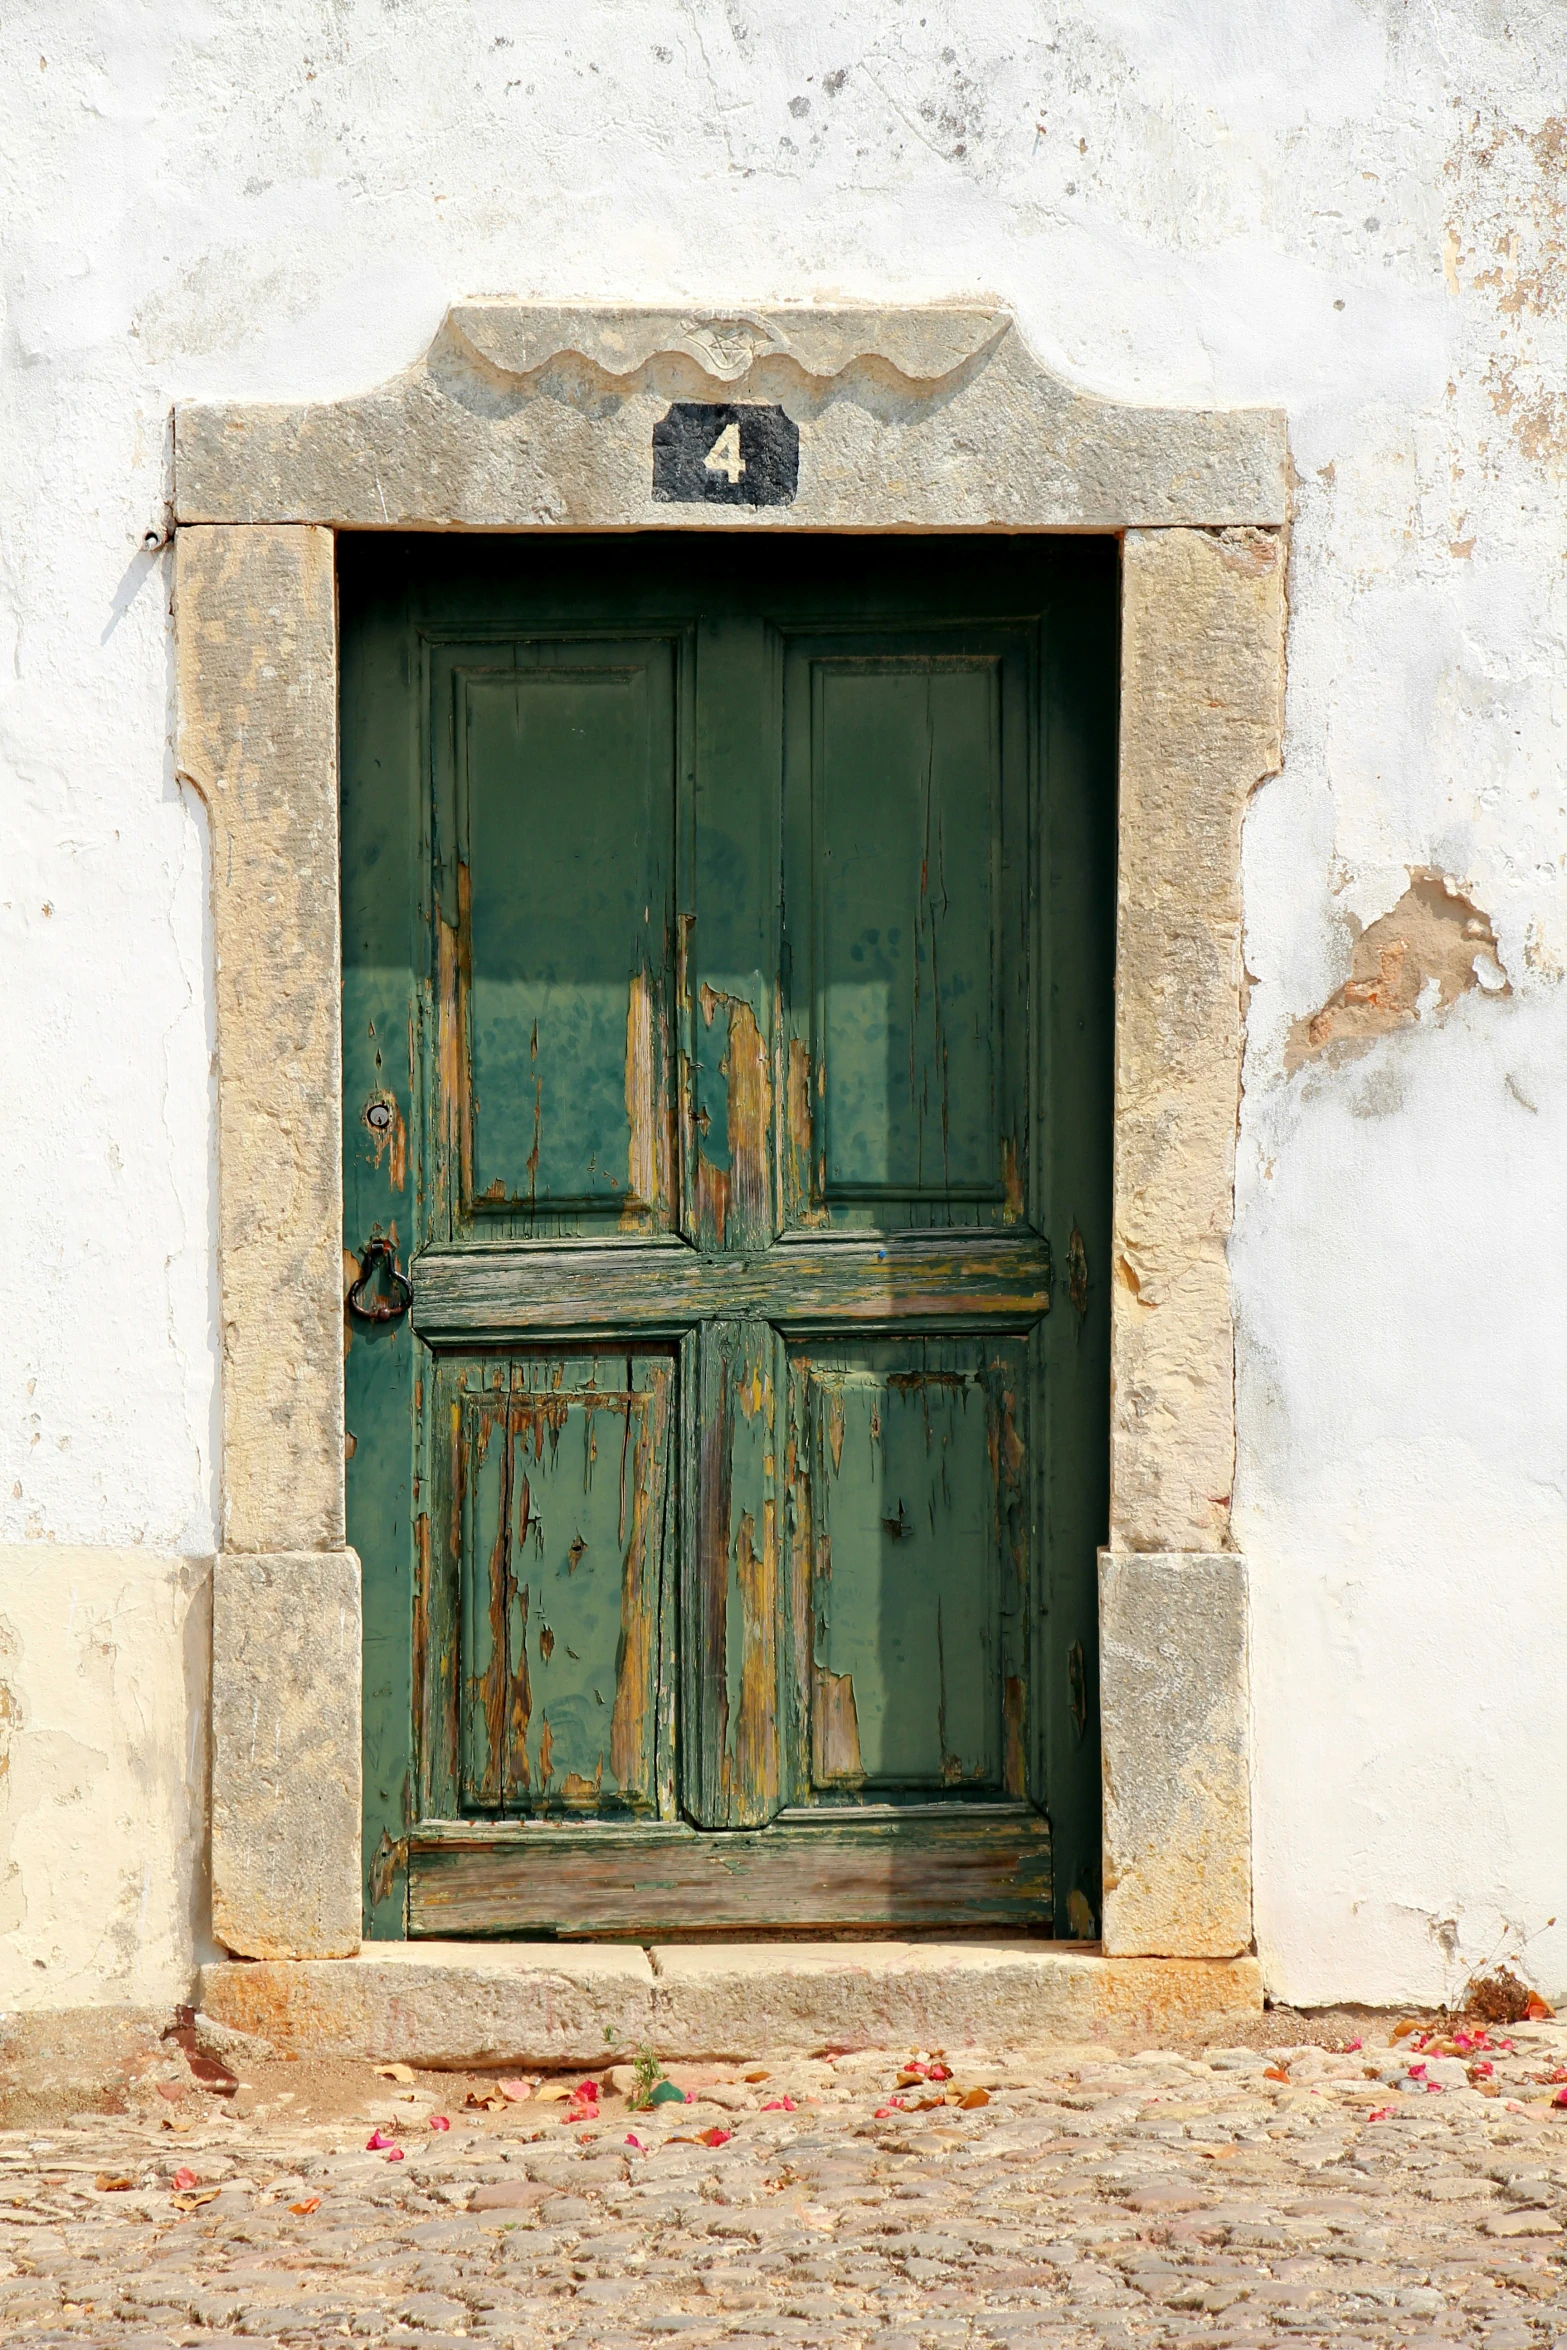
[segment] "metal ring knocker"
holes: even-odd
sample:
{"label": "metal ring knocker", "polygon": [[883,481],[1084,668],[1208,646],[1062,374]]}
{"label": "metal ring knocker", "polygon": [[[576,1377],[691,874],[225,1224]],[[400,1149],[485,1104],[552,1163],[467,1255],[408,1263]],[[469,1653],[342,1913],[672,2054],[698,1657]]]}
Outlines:
{"label": "metal ring knocker", "polygon": [[[361,1255],[359,1277],[349,1288],[347,1302],[349,1309],[363,1318],[378,1322],[394,1321],[410,1308],[413,1294],[411,1283],[398,1267],[394,1244],[388,1238],[376,1236],[367,1243]],[[391,1286],[390,1295],[368,1301],[364,1294],[366,1284],[378,1263],[385,1263]]]}

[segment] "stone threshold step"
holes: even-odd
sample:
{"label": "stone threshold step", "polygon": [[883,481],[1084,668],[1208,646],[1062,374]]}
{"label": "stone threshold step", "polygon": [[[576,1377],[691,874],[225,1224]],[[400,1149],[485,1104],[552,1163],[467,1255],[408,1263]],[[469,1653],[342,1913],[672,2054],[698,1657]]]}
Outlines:
{"label": "stone threshold step", "polygon": [[739,2059],[760,2050],[925,2046],[1003,2050],[1046,2041],[1178,2036],[1261,2012],[1263,1984],[1256,1959],[1109,1958],[1092,1947],[998,1940],[949,1944],[895,1942],[612,1945],[549,1943],[377,1942],[339,1960],[223,1960],[201,1969],[200,1999],[206,2013],[294,2055],[367,2056],[435,2067],[585,2065],[604,2061],[607,2031],[621,2047],[651,2044],[665,2060]]}

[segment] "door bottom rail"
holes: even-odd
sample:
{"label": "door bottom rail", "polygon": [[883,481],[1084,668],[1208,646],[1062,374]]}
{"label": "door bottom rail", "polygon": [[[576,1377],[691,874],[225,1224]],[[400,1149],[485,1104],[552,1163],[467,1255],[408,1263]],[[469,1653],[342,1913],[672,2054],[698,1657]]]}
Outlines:
{"label": "door bottom rail", "polygon": [[1051,1918],[1051,1849],[1049,1823],[1026,1805],[884,1811],[868,1817],[782,1818],[756,1830],[705,1831],[677,1822],[441,1823],[410,1836],[408,1858],[408,1930],[411,1936],[443,1939],[481,1935],[647,1936],[766,1931],[1036,1929]]}

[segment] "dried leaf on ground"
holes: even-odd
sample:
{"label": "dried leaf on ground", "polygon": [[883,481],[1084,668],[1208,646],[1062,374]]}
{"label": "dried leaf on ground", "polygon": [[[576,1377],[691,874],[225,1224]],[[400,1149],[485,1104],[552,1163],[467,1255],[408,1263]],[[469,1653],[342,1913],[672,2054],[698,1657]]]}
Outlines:
{"label": "dried leaf on ground", "polygon": [[320,2196],[313,2196],[291,2204],[287,2207],[292,2214],[302,2217],[313,2215],[320,2208],[322,2199]]}
{"label": "dried leaf on ground", "polygon": [[133,2189],[135,2182],[131,2177],[112,2173],[98,2173],[95,2179],[96,2190],[100,2192],[121,2192]]}
{"label": "dried leaf on ground", "polygon": [[395,2062],[375,2066],[376,2077],[395,2081],[404,2085],[413,2084],[417,2078],[413,2067],[401,2062]]}
{"label": "dried leaf on ground", "polygon": [[1506,2024],[1549,2019],[1554,2011],[1540,1994],[1524,1983],[1512,1967],[1504,1964],[1471,1979],[1459,2003],[1459,2012],[1486,2023]]}

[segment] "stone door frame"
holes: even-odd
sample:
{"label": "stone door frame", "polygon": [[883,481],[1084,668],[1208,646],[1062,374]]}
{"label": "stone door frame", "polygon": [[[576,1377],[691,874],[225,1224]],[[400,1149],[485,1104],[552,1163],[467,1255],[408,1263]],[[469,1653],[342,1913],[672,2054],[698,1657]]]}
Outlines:
{"label": "stone door frame", "polygon": [[[1111,1512],[1100,1577],[1104,1952],[1117,1957],[1228,1958],[1252,1948],[1246,1567],[1232,1542],[1233,1334],[1227,1259],[1243,1034],[1240,850],[1246,800],[1281,761],[1288,453],[1280,412],[1119,406],[1080,394],[1035,361],[1006,313],[992,309],[561,310],[497,301],[454,306],[419,364],[373,393],[325,405],[182,405],[175,415],[177,761],[209,810],[216,987],[222,1459],[213,1624],[211,1857],[214,1935],[237,1956],[348,1957],[361,1946],[361,1707],[360,1567],[344,1536],[337,645],[335,529],[558,531],[630,528],[1114,532],[1123,544],[1112,1266],[1089,1271],[1111,1283]],[[792,504],[670,504],[653,496],[651,426],[679,399],[781,404],[801,430],[799,483]]]}

